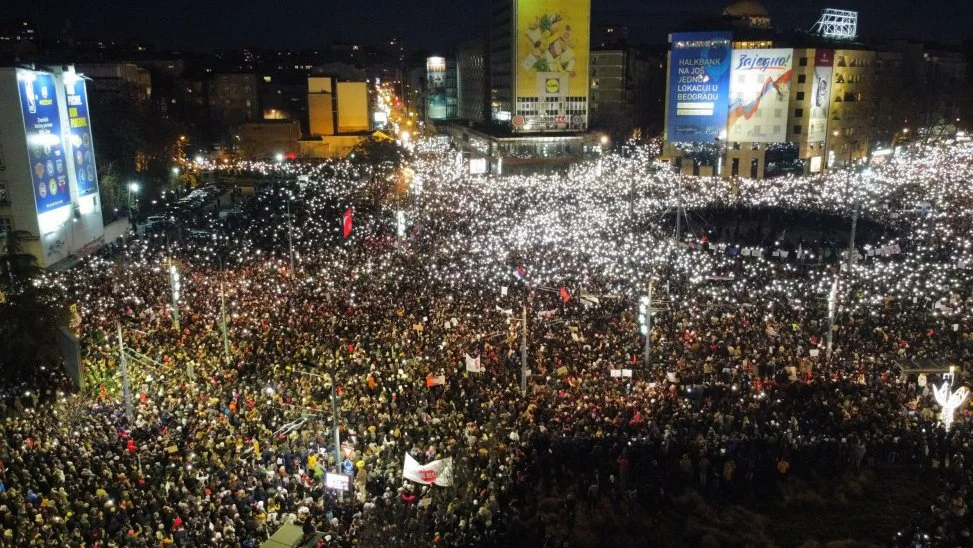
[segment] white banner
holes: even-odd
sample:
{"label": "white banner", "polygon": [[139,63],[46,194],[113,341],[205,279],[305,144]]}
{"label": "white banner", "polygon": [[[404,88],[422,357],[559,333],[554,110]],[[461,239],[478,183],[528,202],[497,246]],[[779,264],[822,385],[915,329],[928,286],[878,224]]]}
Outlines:
{"label": "white banner", "polygon": [[475,373],[479,373],[484,372],[484,368],[481,366],[481,362],[479,354],[476,358],[474,358],[465,353],[465,359],[466,371]]}
{"label": "white banner", "polygon": [[425,465],[421,465],[410,455],[406,452],[405,456],[402,477],[414,482],[429,485],[436,485],[446,487],[451,486],[453,482],[453,470],[452,457],[433,461]]}

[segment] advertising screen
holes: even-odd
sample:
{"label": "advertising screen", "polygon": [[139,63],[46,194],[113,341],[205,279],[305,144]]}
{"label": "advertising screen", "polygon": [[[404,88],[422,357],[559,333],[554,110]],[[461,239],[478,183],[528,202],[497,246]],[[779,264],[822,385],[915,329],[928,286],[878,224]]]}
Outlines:
{"label": "advertising screen", "polygon": [[69,191],[67,169],[61,135],[61,129],[54,75],[48,73],[17,69],[17,77],[28,150],[28,155],[34,192],[36,211],[41,214],[70,204],[71,200]]}
{"label": "advertising screen", "polygon": [[814,68],[808,136],[808,141],[822,141],[826,139],[830,100],[831,83],[834,61],[834,50],[824,49],[816,49]]}
{"label": "advertising screen", "polygon": [[427,116],[431,119],[445,119],[447,115],[446,88],[445,84],[446,66],[446,62],[444,58],[440,57],[429,57],[426,62],[427,82]]}
{"label": "advertising screen", "polygon": [[69,148],[73,157],[76,181],[79,197],[98,193],[97,175],[87,101],[86,89],[84,80],[79,77],[72,79],[65,76],[65,87],[70,134]]}
{"label": "advertising screen", "polygon": [[726,128],[729,88],[730,54],[732,34],[728,32],[706,32],[702,33],[672,33],[671,38],[672,46],[670,60],[667,137],[670,142],[713,142]]}
{"label": "advertising screen", "polygon": [[792,76],[792,49],[746,49],[732,51],[731,68],[730,100],[728,120],[728,141],[773,143],[786,141],[790,85]]}
{"label": "advertising screen", "polygon": [[342,474],[326,473],[325,480],[325,488],[341,491],[348,491],[350,486],[349,477]]}
{"label": "advertising screen", "polygon": [[589,55],[590,0],[519,0],[516,5],[516,33],[514,38],[516,45],[516,94],[522,97],[588,97]]}

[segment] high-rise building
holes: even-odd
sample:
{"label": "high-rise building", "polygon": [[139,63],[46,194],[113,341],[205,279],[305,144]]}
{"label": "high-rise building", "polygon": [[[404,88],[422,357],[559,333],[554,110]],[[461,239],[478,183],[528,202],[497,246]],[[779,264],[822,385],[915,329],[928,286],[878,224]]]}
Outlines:
{"label": "high-rise building", "polygon": [[830,36],[801,32],[783,33],[771,28],[769,12],[756,0],[738,0],[725,9],[722,20],[693,25],[692,31],[673,33],[670,38],[666,101],[665,156],[674,160],[684,173],[762,178],[768,175],[795,172],[811,173],[862,162],[882,135],[875,123],[882,97],[895,89],[892,80],[901,73],[901,55],[866,46],[846,34]]}
{"label": "high-rise building", "polygon": [[83,255],[100,247],[104,235],[97,171],[85,83],[71,66],[36,70],[17,68],[0,68],[0,233],[23,235],[22,244],[26,252],[35,256],[40,267],[50,267],[74,255]]}
{"label": "high-rise building", "polygon": [[493,0],[491,4],[490,53],[490,75],[492,120],[510,124],[512,131],[518,133],[584,131],[588,124],[588,70],[590,50],[590,0]]}
{"label": "high-rise building", "polygon": [[457,115],[458,119],[481,122],[489,117],[489,92],[487,74],[488,59],[485,40],[475,39],[460,44],[456,50],[457,86]]}
{"label": "high-rise building", "polygon": [[438,56],[433,56],[426,59],[425,82],[425,114],[427,119],[433,121],[449,120],[457,118],[457,70],[455,58],[449,58]]}

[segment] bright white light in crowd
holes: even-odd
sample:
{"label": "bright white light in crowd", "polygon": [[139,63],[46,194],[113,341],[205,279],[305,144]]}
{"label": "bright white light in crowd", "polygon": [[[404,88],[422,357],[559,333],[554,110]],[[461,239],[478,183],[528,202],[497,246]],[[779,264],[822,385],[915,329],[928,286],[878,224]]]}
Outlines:
{"label": "bright white light in crowd", "polygon": [[276,153],[275,156],[275,161],[279,163],[283,162],[284,158],[284,154],[282,153]]}
{"label": "bright white light in crowd", "polygon": [[172,169],[172,173],[175,175],[179,175],[180,171],[179,167],[173,167]]}
{"label": "bright white light in crowd", "polygon": [[141,189],[139,183],[135,182],[131,182],[130,184],[129,182],[129,190],[133,192],[137,192]]}

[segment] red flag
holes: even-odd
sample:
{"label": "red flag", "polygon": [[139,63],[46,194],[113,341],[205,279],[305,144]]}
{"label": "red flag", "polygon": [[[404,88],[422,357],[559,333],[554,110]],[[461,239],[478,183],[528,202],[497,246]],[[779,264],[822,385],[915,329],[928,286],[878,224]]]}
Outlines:
{"label": "red flag", "polygon": [[560,295],[562,299],[565,304],[572,298],[566,288],[562,287],[561,287],[559,291]]}
{"label": "red flag", "polygon": [[350,206],[344,213],[342,217],[343,223],[343,237],[348,238],[352,231],[352,226],[353,214],[352,209]]}

